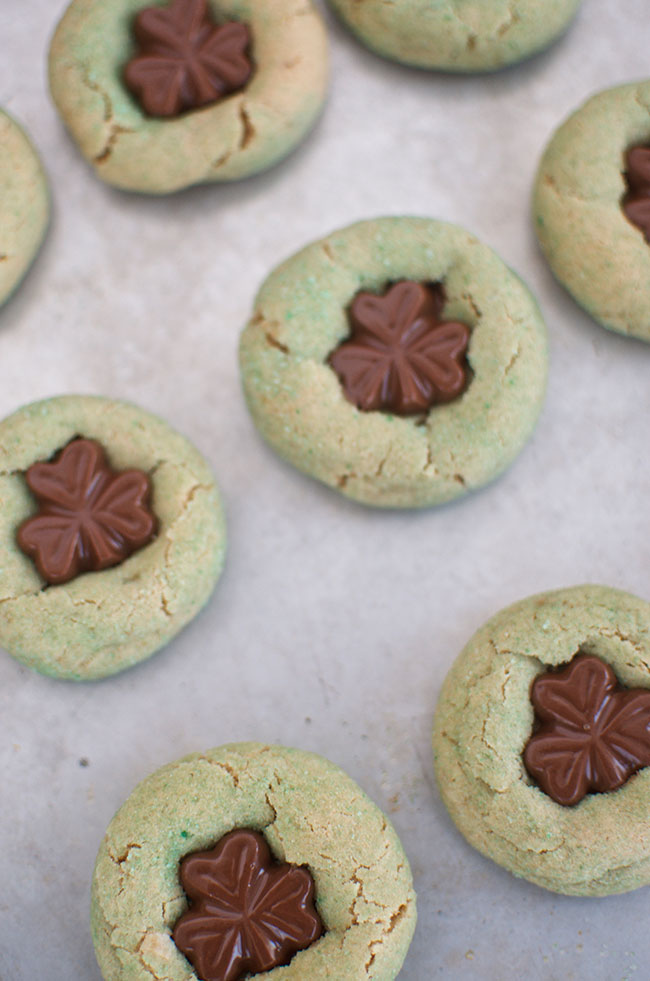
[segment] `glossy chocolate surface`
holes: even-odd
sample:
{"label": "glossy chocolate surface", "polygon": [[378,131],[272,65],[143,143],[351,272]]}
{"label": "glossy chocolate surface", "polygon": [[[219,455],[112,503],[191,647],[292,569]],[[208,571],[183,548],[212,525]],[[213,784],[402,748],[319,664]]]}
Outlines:
{"label": "glossy chocolate surface", "polygon": [[117,472],[111,469],[102,446],[94,440],[75,439],[61,450],[51,462],[38,462],[29,467],[25,475],[28,486],[39,505],[38,513],[21,524],[17,532],[17,542],[22,551],[33,559],[42,578],[51,585],[68,582],[83,572],[101,570],[118,564],[152,540],[157,530],[157,519],[150,509],[151,483],[147,473],[134,469]]}
{"label": "glossy chocolate surface", "polygon": [[642,231],[646,239],[650,244],[650,146],[641,145],[633,147],[627,151],[625,158],[625,176],[628,186],[628,190],[622,202],[622,208],[627,218]]}
{"label": "glossy chocolate surface", "polygon": [[458,322],[445,322],[443,316],[445,297],[442,284],[431,285],[405,280],[391,285],[382,297],[365,291],[357,293],[348,312],[352,333],[329,357],[329,363],[339,377],[346,398],[363,411],[381,410],[404,416],[425,412],[437,403],[448,402],[462,394],[468,383],[468,369],[465,356],[470,334],[468,326]]}
{"label": "glossy chocolate surface", "polygon": [[531,697],[538,725],[524,750],[524,763],[530,775],[545,793],[558,803],[567,806],[575,805],[590,792],[604,793],[619,789],[637,770],[650,764],[650,689],[625,689],[619,684],[612,668],[598,657],[579,654],[564,669],[543,674],[533,682]]}
{"label": "glossy chocolate surface", "polygon": [[211,104],[245,86],[251,76],[253,67],[247,53],[251,43],[250,30],[246,24],[233,21],[218,25],[213,22],[206,0],[173,0],[167,8],[152,7],[142,10],[135,19],[134,32],[139,51],[125,67],[124,79],[128,88],[138,98],[145,113],[155,117],[174,117],[184,112]]}
{"label": "glossy chocolate surface", "polygon": [[224,836],[212,850],[193,853],[183,859],[180,866],[181,884],[190,901],[190,908],[178,921],[173,932],[173,940],[202,981],[235,981],[251,974],[261,973],[289,963],[294,954],[308,947],[323,934],[323,925],[314,905],[315,887],[312,876],[306,868],[276,863],[262,834],[241,828]]}

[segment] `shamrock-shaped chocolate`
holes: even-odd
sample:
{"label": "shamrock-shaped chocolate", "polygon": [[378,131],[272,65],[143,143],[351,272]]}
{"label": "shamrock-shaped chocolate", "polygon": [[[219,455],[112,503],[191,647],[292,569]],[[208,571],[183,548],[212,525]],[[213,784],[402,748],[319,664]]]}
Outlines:
{"label": "shamrock-shaped chocolate", "polygon": [[190,908],[178,921],[172,933],[177,948],[188,958],[201,981],[235,981],[250,974],[262,973],[289,962],[295,953],[308,947],[323,933],[323,925],[314,906],[315,882],[306,868],[273,862],[265,839],[260,833],[242,829],[225,835],[212,850],[193,853],[183,858],[180,868],[181,884],[191,903]]}
{"label": "shamrock-shaped chocolate", "polygon": [[622,206],[624,212],[628,219],[643,232],[646,239],[650,244],[650,146],[642,145],[634,147],[627,151],[625,158],[625,176],[628,187],[628,191],[623,199]]}
{"label": "shamrock-shaped chocolate", "polygon": [[347,399],[363,411],[384,410],[403,416],[425,412],[436,403],[451,401],[462,393],[467,383],[467,368],[465,358],[470,332],[466,325],[455,321],[443,322],[444,290],[440,284],[430,285],[405,280],[392,285],[383,296],[361,291],[356,295],[350,308],[351,337],[339,345],[329,358],[329,363],[338,375]]}
{"label": "shamrock-shaped chocolate", "polygon": [[244,86],[252,74],[252,64],[246,53],[251,41],[250,30],[246,24],[233,21],[217,26],[211,19],[206,0],[173,0],[168,8],[152,7],[142,10],[135,19],[134,32],[140,51],[126,66],[124,76],[127,87],[138,97],[145,112],[154,117],[173,117],[183,112],[213,103]]}
{"label": "shamrock-shaped chocolate", "polygon": [[116,565],[152,540],[157,530],[157,520],[149,508],[151,485],[148,475],[135,469],[116,472],[110,468],[102,446],[94,440],[74,439],[52,461],[35,463],[26,471],[26,482],[39,504],[39,513],[21,523],[17,533],[18,546],[34,561],[41,576],[50,584],[62,584],[89,570],[97,571]]}
{"label": "shamrock-shaped chocolate", "polygon": [[609,665],[593,655],[577,655],[565,669],[539,676],[533,684],[531,698],[539,726],[527,743],[524,753],[524,763],[529,773],[545,793],[558,803],[567,806],[577,804],[589,792],[609,792],[621,787],[635,771],[650,764],[650,689],[623,689]]}

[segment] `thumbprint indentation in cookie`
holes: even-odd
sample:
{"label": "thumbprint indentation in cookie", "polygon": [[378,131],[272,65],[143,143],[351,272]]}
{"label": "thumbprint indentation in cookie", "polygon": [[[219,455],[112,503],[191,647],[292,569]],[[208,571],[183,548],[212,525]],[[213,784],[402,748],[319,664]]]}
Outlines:
{"label": "thumbprint indentation in cookie", "polygon": [[232,21],[219,25],[212,20],[206,0],[173,0],[167,8],[150,7],[141,11],[135,19],[134,32],[139,51],[126,65],[124,77],[127,87],[138,99],[146,114],[155,117],[175,117],[184,112],[213,104],[225,96],[243,89],[254,71],[250,56],[251,36],[249,27],[244,23]]}
{"label": "thumbprint indentation in cookie", "polygon": [[589,792],[606,793],[621,788],[634,773],[650,764],[650,690],[639,688],[629,689],[620,685],[612,668],[595,655],[578,654],[562,670],[550,671],[536,678],[531,689],[531,698],[535,711],[536,728],[524,749],[524,761],[527,771],[545,793],[562,806],[577,805]]}
{"label": "thumbprint indentation in cookie", "polygon": [[648,243],[650,243],[650,145],[638,145],[629,149],[625,156],[625,170],[624,175],[628,189],[622,200],[622,209],[629,221],[642,231]]}
{"label": "thumbprint indentation in cookie", "polygon": [[274,862],[263,834],[245,829],[238,829],[224,836],[212,850],[191,853],[182,859],[179,872],[181,884],[190,902],[190,909],[180,917],[173,931],[173,939],[177,947],[191,963],[201,981],[234,981],[288,964],[295,953],[311,946],[325,932],[315,905],[315,884],[312,876],[306,867]]}
{"label": "thumbprint indentation in cookie", "polygon": [[463,323],[444,320],[445,291],[441,283],[430,284],[403,280],[388,286],[383,295],[362,291],[355,296],[349,308],[350,336],[329,355],[328,362],[339,378],[346,398],[363,411],[381,410],[404,416],[424,413],[438,403],[450,402],[463,394],[469,382],[470,370],[466,358],[471,329]]}
{"label": "thumbprint indentation in cookie", "polygon": [[17,541],[21,550],[33,560],[42,578],[50,585],[64,584],[86,571],[99,571],[118,564],[149,543],[157,533],[158,521],[150,508],[151,482],[148,474],[136,469],[116,471],[111,468],[103,447],[94,440],[78,438],[70,442],[49,461],[35,463],[25,472],[26,481],[39,506],[38,513],[22,522],[17,532]]}

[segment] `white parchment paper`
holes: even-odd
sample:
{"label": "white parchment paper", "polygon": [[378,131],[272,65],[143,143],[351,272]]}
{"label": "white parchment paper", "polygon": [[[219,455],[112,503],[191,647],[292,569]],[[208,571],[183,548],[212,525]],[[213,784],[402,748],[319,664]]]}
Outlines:
{"label": "white parchment paper", "polygon": [[[132,671],[102,683],[79,685],[39,677],[0,651],[0,976],[3,981],[99,981],[88,928],[89,881],[96,851],[110,817],[139,780],[159,766],[188,752],[242,738],[275,741],[320,752],[343,766],[392,817],[410,858],[419,896],[419,928],[400,978],[495,981],[650,978],[650,890],[599,900],[560,898],[514,878],[468,847],[448,818],[434,785],[429,741],[432,715],[443,676],[469,637],[496,609],[536,591],[587,581],[608,583],[650,598],[650,468],[648,448],[650,346],[610,334],[588,320],[554,281],[536,247],[529,218],[530,188],[541,151],[555,126],[592,91],[650,74],[647,0],[587,0],[569,35],[547,53],[513,70],[488,77],[458,78],[412,71],[378,59],[359,46],[330,16],[333,72],[330,104],[314,136],[291,159],[271,173],[238,185],[205,187],[157,201],[109,190],[95,179],[63,131],[47,95],[45,54],[62,0],[0,1],[0,102],[28,127],[43,156],[51,179],[55,212],[46,247],[20,293],[0,313],[0,417],[35,399],[67,391],[128,398],[163,416],[195,442],[211,461],[224,492],[231,539],[226,572],[206,612],[163,652]],[[460,223],[488,242],[524,277],[541,301],[551,334],[552,364],[547,404],[534,438],[510,471],[494,485],[455,505],[420,513],[377,513],[348,502],[283,465],[259,440],[241,398],[236,357],[238,337],[260,281],[277,261],[333,228],[380,213],[431,215]]]}

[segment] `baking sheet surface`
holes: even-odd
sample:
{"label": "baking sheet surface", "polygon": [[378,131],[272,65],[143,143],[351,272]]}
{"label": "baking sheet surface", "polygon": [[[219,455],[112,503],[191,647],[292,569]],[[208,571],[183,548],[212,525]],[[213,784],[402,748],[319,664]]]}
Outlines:
{"label": "baking sheet surface", "polygon": [[[0,417],[31,400],[65,392],[85,392],[132,400],[168,419],[205,453],[218,475],[228,513],[230,548],[225,574],[206,612],[164,651],[139,667],[107,682],[83,685],[51,681],[0,655],[0,978],[4,981],[100,981],[88,929],[89,880],[96,851],[109,819],[138,781],[160,765],[194,750],[244,738],[273,741],[317,751],[345,768],[393,819],[412,863],[419,900],[419,925],[400,980],[639,980],[650,977],[650,890],[601,900],[565,899],[515,879],[467,846],[448,818],[434,785],[430,747],[431,718],[445,672],[475,629],[502,606],[536,591],[588,581],[607,583],[650,598],[649,473],[650,347],[608,333],[590,321],[557,286],[536,248],[529,218],[530,189],[539,156],[554,127],[592,91],[649,74],[647,0],[587,0],[569,35],[547,53],[513,70],[487,77],[459,78],[413,71],[378,59],[359,46],[330,16],[333,68],[331,100],[316,133],[291,159],[268,174],[238,185],[205,187],[157,201],[117,192],[97,182],[64,133],[46,93],[45,51],[61,7],[59,0],[0,5],[0,103],[23,122],[41,151],[51,180],[55,213],[45,248],[22,290],[0,313]],[[550,331],[552,363],[547,403],[534,438],[510,471],[494,485],[456,504],[422,513],[378,513],[350,503],[290,469],[260,443],[240,395],[236,346],[259,283],[278,260],[339,225],[382,214],[423,214],[458,222],[492,245],[538,294]]]}

